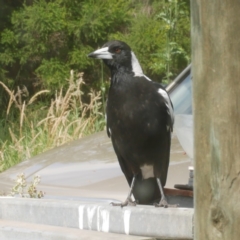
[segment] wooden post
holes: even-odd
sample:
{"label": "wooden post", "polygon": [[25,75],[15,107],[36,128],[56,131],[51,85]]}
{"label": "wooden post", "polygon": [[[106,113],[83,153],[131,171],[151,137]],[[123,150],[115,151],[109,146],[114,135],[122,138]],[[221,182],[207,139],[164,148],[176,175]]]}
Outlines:
{"label": "wooden post", "polygon": [[195,172],[195,235],[194,240],[213,240],[217,239],[232,240],[240,240],[240,0],[192,0],[191,7],[192,13],[192,57],[194,105]]}

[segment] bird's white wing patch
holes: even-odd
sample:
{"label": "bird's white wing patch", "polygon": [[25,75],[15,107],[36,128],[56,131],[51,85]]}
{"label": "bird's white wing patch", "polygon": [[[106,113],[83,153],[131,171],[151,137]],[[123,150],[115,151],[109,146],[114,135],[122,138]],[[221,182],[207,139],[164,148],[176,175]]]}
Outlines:
{"label": "bird's white wing patch", "polygon": [[134,52],[131,52],[132,58],[131,60],[132,64],[132,69],[134,73],[134,76],[142,76],[144,75],[141,67],[138,60],[135,55]]}
{"label": "bird's white wing patch", "polygon": [[145,75],[142,75],[149,81],[153,81]]}
{"label": "bird's white wing patch", "polygon": [[[167,106],[169,115],[170,115],[172,123],[173,125],[174,119],[174,113],[170,98],[169,97],[166,91],[160,88],[159,87],[158,92],[163,98],[164,98],[166,106]],[[167,126],[168,128],[170,127],[168,126]]]}
{"label": "bird's white wing patch", "polygon": [[[110,127],[108,127],[107,130],[108,136],[111,137],[112,135]],[[107,127],[108,126],[107,121],[107,114],[105,114],[105,119]]]}
{"label": "bird's white wing patch", "polygon": [[110,136],[112,136],[111,129],[109,127],[108,129]]}

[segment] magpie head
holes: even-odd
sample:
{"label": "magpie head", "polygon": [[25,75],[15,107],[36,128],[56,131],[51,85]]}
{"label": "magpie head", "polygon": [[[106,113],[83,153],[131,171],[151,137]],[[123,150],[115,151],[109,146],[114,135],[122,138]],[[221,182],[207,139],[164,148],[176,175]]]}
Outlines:
{"label": "magpie head", "polygon": [[140,65],[135,55],[132,51],[130,47],[124,42],[116,40],[105,43],[100,49],[99,49],[89,54],[88,57],[96,58],[99,59],[103,59],[104,63],[112,70],[122,71],[128,71],[133,72],[135,76],[138,75],[143,75],[142,70]]}

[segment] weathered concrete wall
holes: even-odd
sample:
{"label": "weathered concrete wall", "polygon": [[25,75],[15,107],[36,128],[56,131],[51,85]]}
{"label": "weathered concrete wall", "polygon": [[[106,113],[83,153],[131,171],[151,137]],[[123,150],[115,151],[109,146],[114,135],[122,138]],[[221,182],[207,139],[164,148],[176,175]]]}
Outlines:
{"label": "weathered concrete wall", "polygon": [[240,240],[240,0],[193,0],[191,8],[192,12],[192,51],[193,73],[194,110],[195,126],[194,128],[195,136],[195,240],[213,240],[217,239],[236,240]]}
{"label": "weathered concrete wall", "polygon": [[[107,203],[92,202],[92,203],[70,200],[44,199],[8,198],[0,197],[0,239],[2,240],[1,234],[6,234],[11,237],[6,231],[4,231],[5,226],[3,221],[10,221],[7,225],[11,227],[11,221],[41,225],[56,226],[66,228],[73,228],[83,230],[88,230],[109,233],[114,233],[128,235],[144,236],[146,237],[162,239],[180,239],[184,240],[193,238],[193,220],[194,210],[190,208],[157,208],[153,206],[149,206],[139,205],[135,207],[114,207]],[[12,224],[12,230],[18,224]],[[29,238],[30,239],[42,239],[40,238]],[[80,238],[84,240],[89,238]],[[46,238],[49,239],[57,239],[55,238]],[[27,230],[27,227],[22,228]],[[34,233],[38,235],[39,232]]]}

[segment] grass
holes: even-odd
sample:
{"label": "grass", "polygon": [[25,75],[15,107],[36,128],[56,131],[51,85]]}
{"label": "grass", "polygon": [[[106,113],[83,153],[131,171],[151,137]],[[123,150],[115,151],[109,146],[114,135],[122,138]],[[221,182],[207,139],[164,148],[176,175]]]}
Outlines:
{"label": "grass", "polygon": [[[0,121],[0,171],[3,171],[20,162],[31,157],[54,147],[95,132],[102,130],[105,124],[104,117],[102,113],[102,100],[101,93],[93,90],[88,93],[88,103],[83,102],[83,93],[82,88],[84,84],[83,77],[83,73],[74,74],[72,70],[68,82],[68,88],[65,92],[63,89],[57,90],[49,102],[44,101],[45,105],[42,104],[43,101],[38,101],[38,98],[44,98],[51,91],[43,90],[38,92],[27,101],[28,93],[26,88],[21,89],[19,88],[15,91],[10,90],[2,81],[0,85],[5,89],[9,96],[9,100],[4,119]],[[50,97],[45,98],[50,100]]]}

